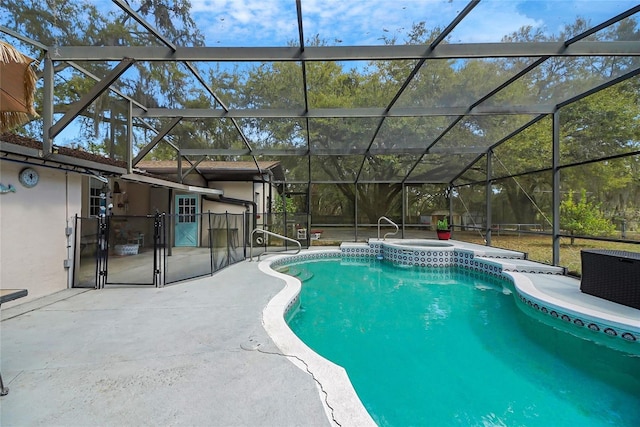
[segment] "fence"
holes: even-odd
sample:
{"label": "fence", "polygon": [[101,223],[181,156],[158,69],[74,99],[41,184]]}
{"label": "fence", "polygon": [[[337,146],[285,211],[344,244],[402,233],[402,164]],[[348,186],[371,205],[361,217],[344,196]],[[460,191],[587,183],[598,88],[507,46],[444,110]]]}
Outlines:
{"label": "fence", "polygon": [[158,286],[212,274],[222,268],[244,259],[244,246],[237,236],[246,236],[245,216],[228,214],[195,214],[191,244],[175,244],[175,224],[181,224],[181,217],[162,214],[152,216],[108,216],[103,219],[76,217],[76,254],[74,266],[74,287],[91,287],[100,288],[106,285],[141,285]]}
{"label": "fence", "polygon": [[[251,230],[256,227],[297,239],[307,248],[310,237],[306,214],[259,214],[253,219],[247,214],[228,214],[202,213],[188,216],[160,214],[144,216],[108,216],[101,218],[75,217],[75,257],[73,276],[73,287],[83,287],[100,288],[111,285],[128,285],[159,286],[213,274],[223,268],[248,258]],[[254,256],[265,251],[288,250],[290,245],[280,240],[266,239],[254,243]]]}

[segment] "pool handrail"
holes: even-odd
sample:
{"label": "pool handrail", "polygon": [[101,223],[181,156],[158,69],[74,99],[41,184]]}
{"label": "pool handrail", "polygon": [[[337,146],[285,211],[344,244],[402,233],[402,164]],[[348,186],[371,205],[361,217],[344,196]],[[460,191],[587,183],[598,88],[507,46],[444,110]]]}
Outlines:
{"label": "pool handrail", "polygon": [[[302,248],[301,243],[297,240],[269,231],[257,228],[251,232],[250,245],[250,257],[249,261],[252,261],[253,255],[253,248],[254,234],[259,233],[265,234],[295,243],[299,246],[297,252],[290,254],[293,255],[300,253]],[[264,254],[270,254],[277,253],[282,254],[282,251],[276,251],[268,252],[270,251],[265,251],[258,255],[258,261],[260,261],[260,256]]]}
{"label": "pool handrail", "polygon": [[383,219],[395,227],[395,232],[390,232],[386,233],[383,237],[384,241],[388,235],[394,235],[398,233],[399,229],[398,225],[390,219],[384,216],[381,216],[378,220],[378,227],[377,238],[380,239],[380,224]]}

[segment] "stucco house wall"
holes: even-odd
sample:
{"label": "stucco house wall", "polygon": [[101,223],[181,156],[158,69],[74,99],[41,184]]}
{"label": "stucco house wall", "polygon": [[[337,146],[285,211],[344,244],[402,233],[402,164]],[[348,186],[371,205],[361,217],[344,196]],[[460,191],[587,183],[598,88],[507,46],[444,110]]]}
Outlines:
{"label": "stucco house wall", "polygon": [[[215,188],[223,191],[225,197],[242,200],[254,201],[253,187],[252,182],[219,182],[221,183],[216,183]],[[203,212],[211,211],[213,213],[223,213],[227,212],[235,214],[240,214],[246,211],[245,206],[216,202],[211,202],[205,200],[203,204]]]}
{"label": "stucco house wall", "polygon": [[13,185],[17,191],[0,194],[0,288],[28,289],[28,296],[15,301],[3,304],[3,308],[38,298],[67,288],[70,279],[71,269],[64,266],[65,260],[72,259],[72,236],[66,236],[65,229],[73,226],[73,217],[81,212],[82,198],[82,175],[39,166],[32,166],[40,175],[39,183],[33,188],[26,188],[19,183],[18,174],[27,165],[3,160],[0,166],[0,183],[6,186]]}

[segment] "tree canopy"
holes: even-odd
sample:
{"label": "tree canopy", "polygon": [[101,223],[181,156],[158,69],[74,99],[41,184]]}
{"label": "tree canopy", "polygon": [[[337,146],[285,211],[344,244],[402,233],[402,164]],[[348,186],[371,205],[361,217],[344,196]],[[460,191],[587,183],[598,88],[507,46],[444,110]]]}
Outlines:
{"label": "tree canopy", "polygon": [[[361,220],[373,223],[382,215],[401,215],[403,187],[411,200],[408,215],[447,207],[441,195],[447,184],[462,185],[475,182],[487,168],[477,150],[492,150],[495,197],[501,220],[522,223],[539,223],[551,216],[551,119],[529,114],[366,118],[368,117],[275,118],[233,119],[227,118],[183,119],[158,146],[149,152],[146,159],[175,159],[178,148],[244,149],[281,150],[315,154],[310,156],[267,154],[262,159],[281,161],[290,185],[307,185],[312,208],[317,215],[353,215],[356,202]],[[468,106],[489,95],[486,105],[540,104],[565,98],[579,87],[589,88],[618,77],[637,65],[638,57],[551,57],[498,92],[490,92],[532,64],[537,58],[434,59],[421,64],[416,60],[341,61],[244,63],[234,66],[220,62],[195,66],[207,87],[189,70],[189,64],[167,61],[139,61],[114,85],[120,92],[146,107],[219,109],[224,108],[282,109],[289,108],[389,108],[392,104],[406,108]],[[601,202],[600,208],[606,217],[640,221],[639,155],[620,156],[640,151],[640,79],[636,76],[560,108],[560,155],[562,192],[583,188]],[[40,1],[3,2],[1,24],[47,46],[157,46],[157,39],[122,10],[105,12],[88,3],[68,0],[49,1],[44,9]],[[105,92],[88,108],[81,112],[79,134],[67,137],[67,143],[116,158],[126,155],[126,103],[118,92]],[[191,14],[189,1],[140,0],[131,2],[133,9],[154,26],[170,42],[185,46],[203,46],[204,39]],[[93,86],[101,78],[114,66],[108,62],[71,63],[60,61],[56,64],[55,113],[61,115]],[[527,26],[505,37],[503,42],[558,41],[587,30],[591,24],[580,18],[553,37]],[[402,33],[381,35],[386,44],[429,45],[443,30],[419,21]],[[594,40],[640,40],[639,24],[632,17],[589,36]],[[134,140],[138,151],[147,144],[171,119],[149,119],[144,122],[134,121]],[[480,211],[485,196],[480,192],[468,192],[472,211]],[[469,164],[469,169],[453,181],[433,177],[448,177],[453,169]],[[246,160],[243,155],[210,155],[211,160]],[[37,138],[42,132],[40,121],[23,129]],[[314,35],[305,41],[307,46],[323,46],[325,41]],[[37,47],[25,45],[32,57],[41,58],[43,53]],[[526,129],[493,148],[496,143],[524,125]],[[297,206],[295,211],[302,212],[307,206]]]}

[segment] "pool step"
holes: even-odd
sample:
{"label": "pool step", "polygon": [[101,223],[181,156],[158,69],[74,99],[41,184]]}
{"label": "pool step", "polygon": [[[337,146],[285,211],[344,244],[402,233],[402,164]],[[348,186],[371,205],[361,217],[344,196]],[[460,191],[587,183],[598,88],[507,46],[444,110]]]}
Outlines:
{"label": "pool step", "polygon": [[312,273],[307,270],[301,270],[293,266],[284,266],[277,269],[278,272],[292,276],[298,278],[301,282],[305,282],[313,277],[313,273]]}
{"label": "pool step", "polygon": [[302,271],[298,276],[296,276],[300,281],[304,283],[306,281],[310,280],[314,275],[312,272],[308,271],[304,270],[306,271]]}
{"label": "pool step", "polygon": [[544,264],[533,261],[521,259],[497,259],[478,257],[476,259],[485,259],[501,265],[502,271],[507,271],[525,273],[549,274],[558,275],[565,275],[565,267],[553,266]]}

